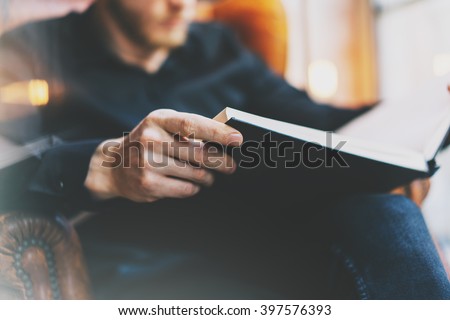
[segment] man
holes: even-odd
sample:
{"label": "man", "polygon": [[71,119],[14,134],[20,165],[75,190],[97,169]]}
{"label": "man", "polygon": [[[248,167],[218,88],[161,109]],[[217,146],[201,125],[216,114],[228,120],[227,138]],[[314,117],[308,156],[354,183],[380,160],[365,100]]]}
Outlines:
{"label": "man", "polygon": [[[62,87],[61,93],[41,113],[42,131],[48,133],[65,131],[65,143],[48,150],[30,176],[27,192],[33,207],[51,208],[70,205],[74,209],[94,208],[103,213],[80,230],[99,297],[128,298],[344,298],[450,298],[450,286],[419,209],[405,197],[379,194],[330,199],[325,203],[296,192],[295,186],[272,185],[272,181],[241,174],[234,178],[226,175],[239,171],[227,153],[215,154],[214,163],[205,153],[206,147],[200,140],[231,146],[240,146],[244,137],[234,129],[210,119],[227,106],[238,106],[249,112],[325,130],[334,130],[362,112],[334,108],[313,102],[306,93],[293,88],[274,74],[257,58],[242,47],[228,30],[216,24],[193,24],[196,0],[99,0],[88,12],[26,26],[3,36],[1,42],[2,72],[12,81],[36,78],[47,79],[52,87]],[[124,156],[120,165],[111,165],[112,151],[104,146],[113,146],[113,151]],[[152,165],[152,161],[166,161],[167,166]],[[183,166],[185,160],[197,166]],[[138,141],[145,149],[135,148]]]}

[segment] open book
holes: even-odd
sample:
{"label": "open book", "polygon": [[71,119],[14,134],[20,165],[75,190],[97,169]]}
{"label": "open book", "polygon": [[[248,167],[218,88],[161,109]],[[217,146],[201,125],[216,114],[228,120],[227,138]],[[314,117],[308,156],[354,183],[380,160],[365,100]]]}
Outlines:
{"label": "open book", "polygon": [[[244,136],[244,150],[240,150],[240,159],[247,158],[256,149],[255,144],[251,144],[252,151],[246,150],[245,140],[263,141],[265,135],[271,133],[271,139],[280,145],[281,141],[290,141],[295,146],[289,155],[284,149],[281,153],[284,158],[280,160],[280,152],[270,151],[271,156],[275,156],[278,167],[285,167],[286,163],[291,164],[286,158],[295,159],[293,153],[297,150],[305,162],[296,167],[296,173],[290,172],[289,175],[294,176],[301,181],[307,181],[310,185],[315,185],[322,191],[335,191],[337,187],[342,191],[388,191],[395,187],[408,183],[417,178],[429,177],[438,169],[434,158],[442,146],[450,128],[450,94],[442,84],[442,79],[439,86],[436,81],[430,83],[418,92],[418,98],[411,101],[405,100],[391,101],[381,104],[332,133],[262,117],[230,108],[226,108],[214,118],[239,130]],[[328,162],[331,153],[339,161]],[[429,96],[433,97],[433,106],[429,100]],[[261,160],[259,166],[268,165]],[[245,159],[244,164],[254,159]]]}

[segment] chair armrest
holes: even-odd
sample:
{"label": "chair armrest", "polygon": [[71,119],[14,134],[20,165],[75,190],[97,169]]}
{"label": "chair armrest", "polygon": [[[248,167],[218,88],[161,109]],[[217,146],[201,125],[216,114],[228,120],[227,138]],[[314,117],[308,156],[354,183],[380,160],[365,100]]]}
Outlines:
{"label": "chair armrest", "polygon": [[74,228],[61,214],[41,214],[26,212],[0,214],[0,299],[86,299],[90,297],[89,281],[79,240]]}
{"label": "chair armrest", "polygon": [[423,202],[428,194],[430,187],[431,183],[429,178],[425,179],[419,179],[415,180],[410,184],[405,186],[399,187],[391,191],[390,193],[403,195],[409,198],[414,202],[420,207],[422,206]]}

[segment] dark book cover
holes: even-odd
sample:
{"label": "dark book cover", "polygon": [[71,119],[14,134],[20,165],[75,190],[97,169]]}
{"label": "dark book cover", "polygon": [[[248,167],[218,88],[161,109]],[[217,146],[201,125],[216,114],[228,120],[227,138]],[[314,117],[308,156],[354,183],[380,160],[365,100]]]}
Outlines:
{"label": "dark book cover", "polygon": [[[230,183],[234,179],[240,183],[245,183],[245,179],[251,179],[276,190],[281,188],[286,192],[313,194],[335,194],[369,192],[387,192],[399,186],[405,185],[419,178],[431,177],[437,169],[434,159],[428,163],[429,171],[423,172],[359,156],[328,147],[323,147],[311,141],[305,141],[265,129],[239,120],[232,118],[225,123],[241,132],[245,138],[242,147],[229,149],[228,153],[232,153],[238,165],[239,176],[244,179],[230,177]],[[333,147],[340,141],[333,141]]]}

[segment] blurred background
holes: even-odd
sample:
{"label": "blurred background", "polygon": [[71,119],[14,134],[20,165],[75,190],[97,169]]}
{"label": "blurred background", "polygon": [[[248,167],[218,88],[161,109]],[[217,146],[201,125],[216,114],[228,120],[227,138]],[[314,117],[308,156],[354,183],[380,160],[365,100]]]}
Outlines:
{"label": "blurred background", "polygon": [[[307,89],[314,98],[320,101],[351,107],[404,96],[436,77],[450,72],[450,0],[282,0],[287,19],[288,35],[286,65],[284,75],[294,86]],[[26,22],[64,15],[71,11],[81,11],[88,7],[92,0],[0,0],[0,34]],[[431,190],[423,208],[429,225],[447,253],[450,258],[450,149],[440,155],[439,160],[443,167],[432,179]],[[37,85],[37,104],[45,102],[45,87]]]}
{"label": "blurred background", "polygon": [[[434,78],[450,72],[450,1],[445,0],[283,0],[288,15],[289,29],[289,52],[287,77],[296,86],[308,88],[315,98],[342,105],[356,105],[376,100],[393,99],[407,95]],[[441,244],[450,262],[450,150],[446,149],[439,157],[442,168],[432,179],[430,192],[423,205],[423,210],[429,226]]]}

